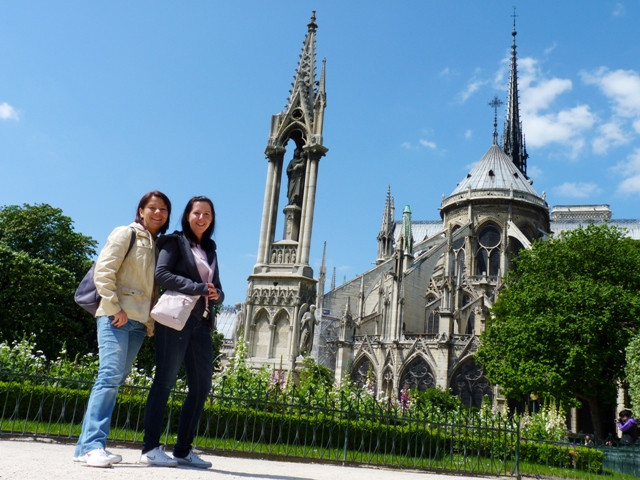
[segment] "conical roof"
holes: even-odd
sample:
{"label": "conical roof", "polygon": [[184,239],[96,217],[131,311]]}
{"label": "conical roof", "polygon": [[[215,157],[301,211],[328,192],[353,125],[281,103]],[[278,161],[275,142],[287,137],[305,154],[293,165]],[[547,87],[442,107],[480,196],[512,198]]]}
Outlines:
{"label": "conical roof", "polygon": [[444,198],[441,209],[464,200],[488,198],[510,198],[535,204],[546,208],[546,203],[533,188],[530,181],[524,175],[514,164],[509,156],[494,142],[487,152],[461,182],[457,186],[449,197]]}
{"label": "conical roof", "polygon": [[494,144],[487,152],[471,171],[457,186],[452,195],[466,191],[470,188],[473,190],[484,190],[511,189],[537,195],[530,182],[514,164],[511,159],[499,146]]}

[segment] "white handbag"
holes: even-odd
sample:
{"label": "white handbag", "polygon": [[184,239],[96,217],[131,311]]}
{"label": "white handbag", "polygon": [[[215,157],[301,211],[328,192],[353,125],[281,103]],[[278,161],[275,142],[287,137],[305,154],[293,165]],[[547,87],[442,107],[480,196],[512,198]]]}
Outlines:
{"label": "white handbag", "polygon": [[195,296],[184,294],[171,290],[167,290],[161,296],[151,311],[151,317],[159,323],[166,326],[179,331],[182,330],[188,319],[191,312],[200,296]]}

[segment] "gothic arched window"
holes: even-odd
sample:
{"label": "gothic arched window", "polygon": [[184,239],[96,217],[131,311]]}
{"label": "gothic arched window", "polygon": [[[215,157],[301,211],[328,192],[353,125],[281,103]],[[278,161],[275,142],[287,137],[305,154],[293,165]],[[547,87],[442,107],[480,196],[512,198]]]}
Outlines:
{"label": "gothic arched window", "polygon": [[456,279],[461,278],[465,273],[466,268],[465,263],[465,237],[460,238],[453,242],[453,249],[455,261],[454,270],[454,274]]}
{"label": "gothic arched window", "polygon": [[351,379],[355,385],[361,388],[371,388],[375,391],[377,391],[377,387],[376,376],[370,359],[364,354],[354,365],[351,372]]}
{"label": "gothic arched window", "polygon": [[497,275],[500,268],[500,255],[501,233],[499,229],[495,224],[490,223],[482,227],[478,235],[478,248],[476,256],[476,275],[480,275],[485,274],[494,276]]}
{"label": "gothic arched window", "polygon": [[439,311],[440,301],[434,294],[429,294],[426,299],[425,318],[424,334],[437,334],[439,330]]}
{"label": "gothic arched window", "polygon": [[471,359],[458,368],[451,379],[450,386],[453,394],[459,396],[466,406],[479,408],[482,404],[482,399],[486,396],[491,400],[493,397],[493,390],[489,382],[478,365]]}
{"label": "gothic arched window", "polygon": [[424,391],[428,388],[435,387],[435,376],[425,359],[420,356],[416,356],[405,367],[398,386],[399,390],[403,388],[407,388],[410,390],[415,390]]}

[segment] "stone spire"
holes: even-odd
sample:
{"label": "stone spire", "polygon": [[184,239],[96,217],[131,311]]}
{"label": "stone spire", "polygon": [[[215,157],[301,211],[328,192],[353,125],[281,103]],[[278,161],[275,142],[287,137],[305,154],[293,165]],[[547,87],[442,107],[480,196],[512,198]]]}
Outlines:
{"label": "stone spire", "polygon": [[384,208],[380,232],[377,237],[378,243],[378,254],[376,264],[380,264],[393,255],[395,223],[394,216],[395,215],[394,200],[390,192],[390,185],[388,188],[385,206]]}
{"label": "stone spire", "polygon": [[413,256],[413,247],[414,241],[412,233],[411,220],[411,211],[409,205],[406,205],[403,212],[402,223],[402,232],[401,234],[404,239],[404,254],[407,256]]}
{"label": "stone spire", "polygon": [[512,33],[513,39],[511,51],[511,65],[510,72],[509,93],[507,105],[507,114],[505,122],[505,127],[503,143],[503,149],[523,175],[527,178],[527,155],[522,126],[519,115],[519,101],[518,90],[517,67],[516,42],[515,7],[513,16],[514,20]]}
{"label": "stone spire", "polygon": [[[315,11],[313,11],[308,27],[308,31],[305,39],[297,68],[287,104],[286,109],[295,104],[296,96],[300,95],[300,102],[307,113],[312,111],[315,102],[316,76],[316,31],[317,27],[316,20]],[[321,82],[324,89],[324,61],[321,78]]]}
{"label": "stone spire", "polygon": [[318,280],[317,305],[320,309],[322,306],[322,301],[324,294],[326,279],[326,241],[324,241],[323,248],[322,261],[319,272]]}

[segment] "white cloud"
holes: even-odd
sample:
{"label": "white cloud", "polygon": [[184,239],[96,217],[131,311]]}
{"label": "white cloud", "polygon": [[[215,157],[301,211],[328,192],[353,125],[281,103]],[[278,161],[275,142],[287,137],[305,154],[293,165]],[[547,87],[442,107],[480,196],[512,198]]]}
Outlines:
{"label": "white cloud", "polygon": [[625,8],[623,4],[621,3],[616,3],[612,12],[612,16],[616,17],[619,16],[623,16],[625,13]]}
{"label": "white cloud", "polygon": [[[530,57],[525,57],[518,60],[518,85],[520,90],[525,90],[529,88],[531,84],[540,76],[538,65],[538,61]],[[511,58],[507,58],[502,61],[509,63],[511,62]]]}
{"label": "white cloud", "polygon": [[524,128],[526,137],[527,146],[542,147],[553,143],[557,143],[569,149],[570,158],[576,158],[585,145],[584,133],[596,123],[596,118],[587,105],[580,105],[571,109],[562,110],[556,113],[549,113],[542,115],[530,114],[526,116],[527,120]]}
{"label": "white cloud", "polygon": [[566,79],[554,78],[546,80],[540,80],[534,86],[535,79],[531,78],[531,82],[523,91],[521,104],[523,112],[530,114],[535,114],[541,110],[548,109],[553,102],[562,94],[571,90],[572,86],[571,80]]}
{"label": "white cloud", "polygon": [[466,102],[470,97],[484,85],[489,82],[485,80],[471,80],[467,85],[464,91],[460,92],[460,99],[462,103]]}
{"label": "white cloud", "polygon": [[557,42],[554,42],[551,46],[547,47],[544,51],[545,55],[551,54],[550,53],[554,50],[555,50],[557,46]]}
{"label": "white cloud", "polygon": [[5,102],[0,104],[0,120],[19,120],[19,116],[17,111],[12,106]]}
{"label": "white cloud", "polygon": [[638,118],[640,115],[640,73],[630,70],[621,70],[609,71],[606,67],[602,67],[593,73],[585,72],[580,72],[585,83],[597,85],[602,91],[613,103],[614,112],[621,117],[630,118]]}
{"label": "white cloud", "polygon": [[575,198],[587,198],[596,193],[600,192],[600,188],[596,184],[592,183],[570,182],[566,182],[561,185],[554,188],[554,193],[560,196]]}
{"label": "white cloud", "polygon": [[436,143],[425,139],[419,139],[416,145],[408,141],[401,143],[401,148],[408,150],[414,150],[412,151],[418,150],[422,147],[429,148],[433,150],[437,149]]}
{"label": "white cloud", "polygon": [[618,184],[618,192],[624,194],[640,194],[640,148],[636,148],[627,158],[626,160],[619,163],[613,167],[613,171],[624,179]]}
{"label": "white cloud", "polygon": [[625,179],[618,185],[618,192],[625,194],[640,194],[640,174],[638,174]]}
{"label": "white cloud", "polygon": [[489,84],[491,80],[479,78],[483,75],[482,74],[480,69],[476,69],[472,78],[468,82],[464,90],[458,94],[461,103],[465,103],[469,98],[483,86]]}
{"label": "white cloud", "polygon": [[598,135],[592,142],[592,147],[595,153],[600,154],[606,154],[610,146],[620,146],[629,143],[630,138],[624,134],[622,127],[618,122],[612,121],[598,126]]}
{"label": "white cloud", "polygon": [[[553,111],[553,105],[560,97],[573,89],[573,82],[569,79],[555,77],[551,78],[545,77],[540,68],[539,61],[531,57],[518,58],[518,83],[520,103],[520,110],[527,147],[543,147],[554,144],[561,145],[567,149],[567,155],[571,158],[576,158],[586,144],[585,135],[596,123],[597,118],[591,111],[589,106],[583,104],[557,111]],[[510,63],[510,58],[506,57],[503,61],[501,67],[496,75],[496,83],[504,71],[504,65]],[[547,50],[554,50],[555,45]]]}
{"label": "white cloud", "polygon": [[473,133],[471,129],[467,129],[464,133],[464,135],[465,139],[469,139],[473,137],[472,136]]}
{"label": "white cloud", "polygon": [[581,72],[581,76],[586,85],[596,85],[610,101],[613,113],[610,119],[598,129],[598,135],[593,142],[594,152],[602,154],[607,153],[609,148],[626,144],[633,140],[632,132],[640,133],[640,73],[630,70],[620,70],[611,71],[604,67],[592,72]]}
{"label": "white cloud", "polygon": [[429,141],[424,139],[420,139],[419,142],[420,145],[431,149],[436,149],[437,147],[435,143],[436,142]]}
{"label": "white cloud", "polygon": [[543,175],[543,170],[539,167],[536,165],[532,165],[527,167],[527,174],[530,178],[535,179],[541,178]]}

